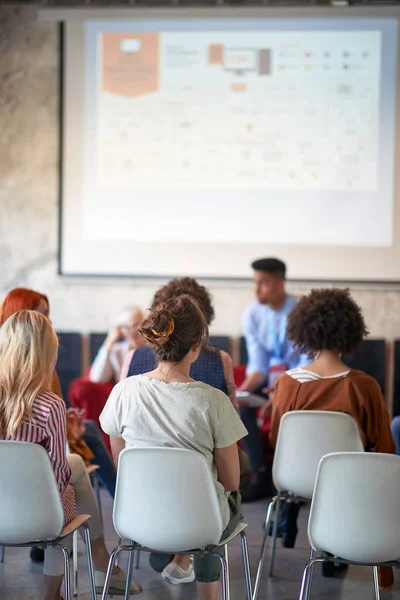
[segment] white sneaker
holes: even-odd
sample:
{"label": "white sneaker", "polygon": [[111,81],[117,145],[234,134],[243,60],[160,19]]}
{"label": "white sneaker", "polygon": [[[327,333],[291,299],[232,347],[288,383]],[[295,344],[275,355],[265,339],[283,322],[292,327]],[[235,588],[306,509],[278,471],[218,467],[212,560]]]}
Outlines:
{"label": "white sneaker", "polygon": [[163,579],[171,584],[177,585],[185,583],[190,583],[195,580],[195,576],[193,564],[192,559],[186,572],[178,565],[174,563],[171,563],[165,567],[161,574]]}
{"label": "white sneaker", "polygon": [[[118,573],[114,575],[112,575],[109,588],[109,595],[117,596],[117,595],[121,596],[125,595],[126,580],[126,576],[124,572],[120,569]],[[95,570],[95,582],[96,594],[102,594],[105,582],[106,574],[105,572]],[[132,580],[130,588],[130,595],[140,594],[143,591],[141,586],[137,583]]]}

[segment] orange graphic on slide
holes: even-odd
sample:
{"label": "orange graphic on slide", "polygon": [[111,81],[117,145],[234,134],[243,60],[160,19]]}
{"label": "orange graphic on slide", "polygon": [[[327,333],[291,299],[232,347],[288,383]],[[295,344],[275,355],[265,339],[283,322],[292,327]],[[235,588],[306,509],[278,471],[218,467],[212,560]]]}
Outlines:
{"label": "orange graphic on slide", "polygon": [[104,91],[127,97],[135,97],[155,92],[158,88],[159,74],[159,35],[155,33],[131,33],[125,34],[105,33],[102,37],[102,87]]}
{"label": "orange graphic on slide", "polygon": [[222,44],[213,44],[209,46],[209,65],[222,65],[223,63],[224,51],[224,45]]}

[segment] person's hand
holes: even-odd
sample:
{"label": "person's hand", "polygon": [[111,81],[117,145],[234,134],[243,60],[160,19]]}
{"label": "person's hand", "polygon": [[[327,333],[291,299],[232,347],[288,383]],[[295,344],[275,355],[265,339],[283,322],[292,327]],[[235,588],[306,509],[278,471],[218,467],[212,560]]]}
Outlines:
{"label": "person's hand", "polygon": [[272,406],[272,399],[269,399],[259,410],[257,417],[263,419],[267,416],[271,414]]}
{"label": "person's hand", "polygon": [[69,430],[72,434],[76,440],[80,439],[84,434],[86,430],[86,426],[83,420],[83,412],[78,409],[74,408],[67,409],[67,425]]}
{"label": "person's hand", "polygon": [[273,393],[274,389],[273,387],[266,387],[262,389],[262,393],[266,395],[269,395]]}
{"label": "person's hand", "polygon": [[108,350],[110,350],[113,345],[122,338],[126,336],[123,335],[122,327],[118,326],[111,328],[105,340],[104,345],[107,349]]}

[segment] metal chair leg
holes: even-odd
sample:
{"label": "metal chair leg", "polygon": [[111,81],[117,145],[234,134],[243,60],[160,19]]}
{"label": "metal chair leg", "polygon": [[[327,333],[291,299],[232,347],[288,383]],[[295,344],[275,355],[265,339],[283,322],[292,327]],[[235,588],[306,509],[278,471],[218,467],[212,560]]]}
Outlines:
{"label": "metal chair leg", "polygon": [[136,549],[134,555],[134,567],[136,570],[140,568],[140,550]]}
{"label": "metal chair leg", "polygon": [[93,561],[92,557],[90,535],[89,528],[86,522],[82,525],[85,544],[88,570],[89,578],[89,582],[90,594],[91,600],[96,600],[95,578],[94,573]]}
{"label": "metal chair leg", "polygon": [[[311,592],[312,581],[313,575],[313,571],[314,563],[312,563],[309,570],[309,575],[305,592],[305,600],[309,600]],[[312,547],[310,550],[310,562],[314,558],[316,553],[314,549]]]}
{"label": "metal chair leg", "polygon": [[378,567],[374,566],[373,569],[374,588],[375,592],[375,596],[376,600],[380,600],[380,592],[378,574]]}
{"label": "metal chair leg", "polygon": [[0,563],[4,563],[4,561],[5,547],[4,546],[0,546]]}
{"label": "metal chair leg", "polygon": [[221,565],[221,569],[222,591],[222,596],[223,600],[229,600],[228,597],[227,581],[228,579],[228,567],[224,557],[220,554],[216,553],[210,553],[218,558],[219,558]]}
{"label": "metal chair leg", "polygon": [[276,544],[279,523],[279,519],[281,506],[282,501],[284,501],[281,496],[278,495],[276,501],[276,505],[274,517],[274,523],[272,539],[271,544],[271,548],[269,561],[268,574],[269,577],[272,577],[273,572]]}
{"label": "metal chair leg", "polygon": [[62,551],[64,559],[64,582],[65,600],[71,600],[71,592],[70,569],[70,562],[69,551],[64,545],[58,544],[53,546]]}
{"label": "metal chair leg", "polygon": [[230,592],[230,584],[229,563],[229,559],[228,546],[226,543],[223,548],[224,552],[224,556],[226,563],[227,568],[226,589],[226,593],[228,600],[230,600],[231,597]]}
{"label": "metal chair leg", "polygon": [[241,543],[243,564],[245,577],[246,589],[246,600],[252,600],[251,576],[248,551],[247,538],[245,531],[240,532],[241,539]]}
{"label": "metal chair leg", "polygon": [[92,473],[93,481],[93,485],[96,496],[99,513],[101,523],[102,523],[103,526],[103,519],[102,508],[101,499],[100,486],[99,479],[96,473]]}
{"label": "metal chair leg", "polygon": [[[134,554],[134,550],[130,550],[128,554],[128,561],[127,565],[126,582],[125,595],[124,600],[129,600],[132,576],[133,564]],[[133,545],[133,541],[131,540],[131,544]]]}
{"label": "metal chair leg", "polygon": [[303,574],[300,592],[299,600],[306,600],[306,593],[311,594],[311,588],[312,582],[310,579],[310,575],[312,572],[314,564],[318,562],[326,562],[326,558],[318,558],[314,557],[314,558],[308,561],[304,569]]}
{"label": "metal chair leg", "polygon": [[106,600],[108,595],[108,592],[111,580],[112,573],[115,563],[117,557],[122,550],[122,547],[116,547],[118,548],[114,549],[110,556],[109,561],[108,567],[105,580],[102,596],[101,595],[101,600]]}
{"label": "metal chair leg", "polygon": [[73,544],[72,549],[73,557],[72,555],[73,583],[73,596],[76,597],[78,596],[78,531],[73,532]]}
{"label": "metal chair leg", "polygon": [[266,512],[266,516],[265,520],[263,541],[261,546],[259,559],[258,563],[256,576],[253,593],[253,600],[256,600],[258,596],[265,556],[268,540],[270,525],[272,519],[272,515],[275,507],[276,502],[276,498],[273,498],[269,504]]}

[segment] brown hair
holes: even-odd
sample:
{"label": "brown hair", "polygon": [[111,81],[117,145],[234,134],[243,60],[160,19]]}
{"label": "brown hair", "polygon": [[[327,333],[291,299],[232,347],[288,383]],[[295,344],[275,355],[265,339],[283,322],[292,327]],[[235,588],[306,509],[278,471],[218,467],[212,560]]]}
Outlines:
{"label": "brown hair", "polygon": [[139,331],[148,346],[152,348],[160,361],[181,362],[195,344],[208,345],[208,327],[204,313],[197,302],[187,294],[182,294],[173,299],[158,305],[152,309],[148,317],[139,325]]}
{"label": "brown hair", "polygon": [[208,325],[210,325],[214,318],[215,314],[212,304],[212,299],[210,294],[206,288],[198,283],[194,278],[188,277],[174,279],[158,290],[154,296],[151,308],[154,309],[159,305],[169,301],[183,294],[185,294],[195,299],[202,310],[205,316]]}
{"label": "brown hair", "polygon": [[360,346],[365,336],[369,333],[360,308],[351,296],[348,289],[314,289],[307,296],[303,296],[288,316],[287,335],[301,353],[314,354],[321,350],[331,350],[343,354],[353,354]]}

